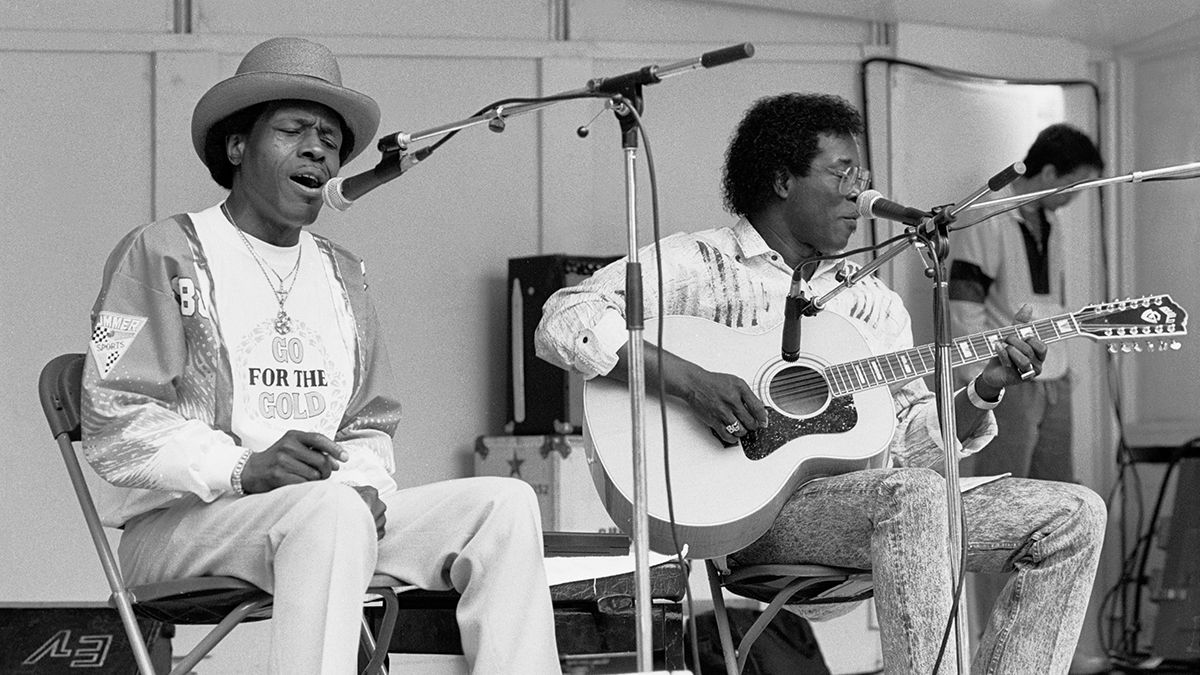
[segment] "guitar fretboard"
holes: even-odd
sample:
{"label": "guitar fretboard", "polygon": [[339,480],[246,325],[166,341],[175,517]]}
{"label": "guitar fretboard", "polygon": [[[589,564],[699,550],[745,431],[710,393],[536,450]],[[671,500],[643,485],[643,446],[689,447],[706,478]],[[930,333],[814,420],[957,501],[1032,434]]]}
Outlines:
{"label": "guitar fretboard", "polygon": [[[935,345],[928,344],[910,349],[829,366],[824,370],[833,395],[851,394],[879,386],[908,381],[934,372],[936,365]],[[1015,334],[1025,338],[1036,336],[1045,344],[1081,335],[1075,315],[1069,313],[953,339],[951,360],[952,368],[992,358],[1007,337]]]}

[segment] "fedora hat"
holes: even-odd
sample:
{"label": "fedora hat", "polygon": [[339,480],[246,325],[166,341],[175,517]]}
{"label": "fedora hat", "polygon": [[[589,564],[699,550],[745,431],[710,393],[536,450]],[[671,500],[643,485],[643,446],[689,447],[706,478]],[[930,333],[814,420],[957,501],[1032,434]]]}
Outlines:
{"label": "fedora hat", "polygon": [[292,99],[316,102],[329,107],[341,116],[353,136],[353,146],[346,150],[346,163],[362,152],[379,127],[380,111],[375,99],[343,86],[337,60],[329,49],[322,45],[305,39],[290,37],[278,37],[259,43],[244,56],[234,76],[217,83],[202,96],[194,109],[191,128],[194,148],[206,165],[205,148],[208,135],[214,125],[230,115],[244,108],[269,101]]}

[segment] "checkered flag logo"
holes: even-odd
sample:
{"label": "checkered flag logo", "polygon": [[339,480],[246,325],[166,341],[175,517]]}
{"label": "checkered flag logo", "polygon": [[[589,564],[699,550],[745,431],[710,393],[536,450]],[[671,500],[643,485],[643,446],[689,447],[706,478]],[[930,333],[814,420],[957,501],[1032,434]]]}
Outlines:
{"label": "checkered flag logo", "polygon": [[145,317],[131,316],[105,311],[100,313],[91,335],[89,347],[102,379],[107,377],[125,353],[147,321]]}

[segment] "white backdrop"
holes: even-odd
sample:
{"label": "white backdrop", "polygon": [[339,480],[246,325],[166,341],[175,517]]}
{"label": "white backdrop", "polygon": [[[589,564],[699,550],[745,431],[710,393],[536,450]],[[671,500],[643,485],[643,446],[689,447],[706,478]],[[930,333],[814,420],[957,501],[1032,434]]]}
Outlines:
{"label": "white backdrop", "polygon": [[[877,174],[876,188],[892,199],[924,210],[965,199],[1004,167],[1022,159],[1038,132],[1049,124],[1066,121],[1097,139],[1098,112],[1092,87],[1082,84],[1030,84],[993,78],[970,78],[947,71],[932,70],[900,62],[876,61],[867,65],[866,107],[870,124],[870,168]],[[1103,270],[1097,269],[1102,238],[1097,191],[1085,192],[1062,211],[1068,248],[1081,258],[1067,268],[1067,308],[1101,300]],[[913,318],[914,338],[919,345],[933,340],[931,283],[925,276],[919,256],[904,254],[890,262],[890,283],[903,296]],[[875,222],[879,241],[900,232],[900,228],[885,221]]]}

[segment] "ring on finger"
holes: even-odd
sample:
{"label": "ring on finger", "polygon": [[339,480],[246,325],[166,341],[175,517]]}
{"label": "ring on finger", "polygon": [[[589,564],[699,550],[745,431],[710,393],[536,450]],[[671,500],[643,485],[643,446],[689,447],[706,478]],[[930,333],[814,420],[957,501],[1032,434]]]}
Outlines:
{"label": "ring on finger", "polygon": [[740,421],[735,420],[733,423],[727,424],[724,428],[729,434],[734,435],[743,430],[743,428]]}
{"label": "ring on finger", "polygon": [[1035,369],[1031,365],[1027,370],[1023,371],[1020,376],[1023,381],[1027,381],[1032,379],[1036,377],[1037,373]]}

